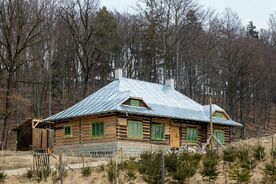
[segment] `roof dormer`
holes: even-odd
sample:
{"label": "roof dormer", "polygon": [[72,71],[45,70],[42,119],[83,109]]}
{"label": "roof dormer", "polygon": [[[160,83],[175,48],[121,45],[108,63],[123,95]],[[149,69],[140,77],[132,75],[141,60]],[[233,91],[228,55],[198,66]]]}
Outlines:
{"label": "roof dormer", "polygon": [[148,105],[144,102],[142,98],[134,97],[130,97],[130,98],[126,100],[126,101],[121,104],[124,105],[135,107],[141,107],[150,109]]}
{"label": "roof dormer", "polygon": [[230,119],[230,118],[225,112],[221,111],[215,111],[214,113],[213,111],[212,117],[215,118],[226,119]]}

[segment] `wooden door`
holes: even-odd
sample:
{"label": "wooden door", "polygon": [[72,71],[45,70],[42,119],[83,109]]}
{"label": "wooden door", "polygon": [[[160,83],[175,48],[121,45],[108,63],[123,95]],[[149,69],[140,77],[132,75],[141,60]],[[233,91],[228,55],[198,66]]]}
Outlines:
{"label": "wooden door", "polygon": [[179,131],[179,127],[171,127],[171,147],[177,148],[180,147],[180,138]]}

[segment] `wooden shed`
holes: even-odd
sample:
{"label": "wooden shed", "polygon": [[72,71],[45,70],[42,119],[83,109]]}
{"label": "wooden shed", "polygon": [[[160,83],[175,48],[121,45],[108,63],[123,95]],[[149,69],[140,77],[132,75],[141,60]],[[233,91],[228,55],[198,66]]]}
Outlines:
{"label": "wooden shed", "polygon": [[49,139],[54,136],[51,129],[47,128],[47,125],[44,123],[42,123],[42,118],[31,118],[27,120],[18,125],[17,127],[13,129],[16,133],[16,150],[26,151],[31,150],[44,150],[46,151],[49,146]]}
{"label": "wooden shed", "polygon": [[[73,106],[43,120],[43,122],[52,122],[55,130],[55,150],[61,152],[98,155],[96,154],[112,154],[122,150],[129,155],[138,154],[144,151],[177,148],[187,145],[199,145],[206,143],[207,139],[210,135],[210,129],[209,122],[210,118],[209,105],[203,106],[175,90],[173,84],[173,80],[171,80],[165,85],[125,78],[119,76],[116,80],[81,101]],[[225,144],[230,142],[230,128],[234,126],[240,126],[242,125],[232,120],[223,109],[216,105],[212,105],[212,120],[214,124],[214,134],[221,144]]]}

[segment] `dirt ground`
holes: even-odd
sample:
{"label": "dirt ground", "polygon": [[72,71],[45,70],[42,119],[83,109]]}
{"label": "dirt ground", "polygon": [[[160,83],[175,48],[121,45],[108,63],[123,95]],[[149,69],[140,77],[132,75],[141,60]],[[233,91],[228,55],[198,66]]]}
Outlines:
{"label": "dirt ground", "polygon": [[[32,156],[32,152],[23,152],[5,151],[0,153],[0,170],[4,170],[8,175],[7,179],[5,183],[9,184],[34,183],[38,183],[33,179],[27,179],[26,174],[28,169],[32,168],[33,157]],[[68,175],[63,182],[66,184],[74,184],[78,183],[83,184],[89,183],[98,184],[108,184],[108,177],[106,172],[99,169],[101,165],[105,165],[109,160],[96,161],[89,157],[84,158],[85,165],[93,167],[92,171],[92,175],[88,177],[83,177],[80,171],[82,167],[83,157],[64,156],[64,162],[74,169],[74,172],[68,170]],[[230,145],[236,146],[245,145],[255,145],[260,144],[266,147],[268,153],[272,146],[272,142],[276,143],[276,135],[272,136],[264,137],[258,139],[256,138],[234,142]],[[228,176],[226,171],[228,166],[221,161],[219,165],[219,176],[215,184],[222,184],[226,183],[230,184],[235,182],[230,180]],[[270,161],[268,159],[258,163],[256,168],[253,170],[252,174],[251,183],[258,183],[262,180],[263,174],[263,168],[266,162]],[[206,183],[198,172],[194,177],[190,179],[189,184],[201,184]],[[137,172],[137,178],[134,183],[140,184],[144,184],[141,176]],[[125,174],[120,172],[120,179],[119,183],[129,183],[125,181]],[[53,168],[56,163],[57,165],[57,160],[52,157],[50,161]],[[50,177],[47,181],[41,181],[40,184],[53,183]],[[16,171],[21,170],[19,169],[23,170],[17,173]]]}

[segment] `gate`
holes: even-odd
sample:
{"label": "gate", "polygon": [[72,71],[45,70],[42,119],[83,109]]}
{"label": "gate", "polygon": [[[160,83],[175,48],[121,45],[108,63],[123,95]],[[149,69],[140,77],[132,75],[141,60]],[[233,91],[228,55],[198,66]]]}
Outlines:
{"label": "gate", "polygon": [[33,159],[33,168],[36,174],[39,176],[41,175],[48,176],[50,172],[50,154],[46,153],[38,152],[34,152]]}

